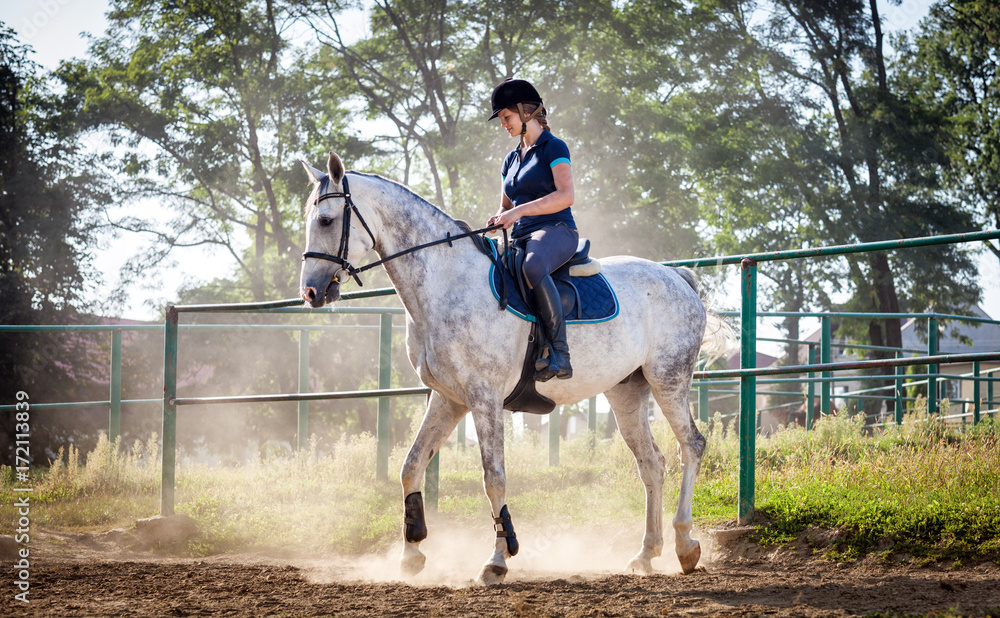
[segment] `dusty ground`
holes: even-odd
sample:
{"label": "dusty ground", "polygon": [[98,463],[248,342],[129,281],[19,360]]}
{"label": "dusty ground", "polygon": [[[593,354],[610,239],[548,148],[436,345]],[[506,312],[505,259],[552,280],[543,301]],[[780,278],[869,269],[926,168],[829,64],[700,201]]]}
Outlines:
{"label": "dusty ground", "polygon": [[357,558],[240,553],[201,559],[176,558],[147,551],[124,551],[103,536],[42,533],[32,539],[30,604],[15,601],[10,562],[3,564],[0,616],[176,616],[199,615],[256,616],[656,616],[668,615],[785,616],[862,615],[875,612],[907,615],[950,612],[962,615],[1000,615],[1000,566],[990,563],[953,568],[954,564],[918,567],[896,563],[838,564],[791,550],[762,550],[738,540],[714,549],[706,543],[705,569],[684,577],[675,564],[661,558],[660,573],[642,578],[593,567],[604,559],[579,558],[582,573],[565,566],[553,568],[544,559],[545,552],[527,552],[511,561],[511,572],[505,585],[488,588],[475,586],[471,580],[484,556],[462,555],[451,561],[458,566],[449,571],[433,568],[435,546],[428,545],[429,568],[413,582],[404,583],[394,571],[395,555]]}

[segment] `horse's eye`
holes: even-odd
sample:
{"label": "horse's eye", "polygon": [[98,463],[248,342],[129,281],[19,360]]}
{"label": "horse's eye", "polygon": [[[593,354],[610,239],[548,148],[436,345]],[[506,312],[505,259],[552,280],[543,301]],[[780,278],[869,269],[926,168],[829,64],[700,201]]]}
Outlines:
{"label": "horse's eye", "polygon": [[318,220],[320,227],[326,227],[330,226],[333,222],[333,218],[328,216],[320,216]]}

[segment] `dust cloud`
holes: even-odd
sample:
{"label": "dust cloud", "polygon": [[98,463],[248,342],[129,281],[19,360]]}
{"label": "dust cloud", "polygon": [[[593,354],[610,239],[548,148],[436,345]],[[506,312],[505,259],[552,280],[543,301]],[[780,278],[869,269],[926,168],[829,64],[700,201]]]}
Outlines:
{"label": "dust cloud", "polygon": [[[319,584],[360,582],[369,583],[399,582],[422,587],[444,586],[455,587],[475,586],[481,566],[492,555],[494,535],[487,521],[479,528],[448,524],[430,524],[428,538],[419,545],[427,560],[424,570],[414,577],[405,577],[399,571],[399,557],[402,550],[402,542],[384,554],[306,560],[297,564],[308,581]],[[506,582],[566,579],[594,579],[624,572],[625,567],[641,546],[643,531],[641,521],[627,528],[599,530],[578,528],[555,529],[550,525],[540,526],[519,522],[514,518],[521,549],[518,555],[507,560],[509,571]],[[668,574],[681,572],[674,550],[672,529],[667,515],[665,519],[665,540],[663,556],[653,560],[654,572]],[[696,530],[693,536],[702,542],[702,563],[711,562],[711,543],[706,533]]]}

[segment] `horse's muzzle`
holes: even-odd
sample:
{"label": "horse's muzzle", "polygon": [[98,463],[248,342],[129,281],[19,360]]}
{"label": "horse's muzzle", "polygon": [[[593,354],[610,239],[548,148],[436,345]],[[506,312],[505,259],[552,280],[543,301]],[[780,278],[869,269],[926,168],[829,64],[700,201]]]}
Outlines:
{"label": "horse's muzzle", "polygon": [[304,285],[301,290],[301,297],[314,308],[319,308],[336,301],[341,298],[339,281],[331,280],[327,286],[319,292],[316,286],[308,284]]}

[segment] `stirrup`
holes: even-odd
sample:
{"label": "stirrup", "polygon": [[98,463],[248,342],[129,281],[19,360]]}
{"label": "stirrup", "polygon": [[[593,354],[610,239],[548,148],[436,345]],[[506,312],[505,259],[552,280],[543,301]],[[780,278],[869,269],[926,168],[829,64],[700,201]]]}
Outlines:
{"label": "stirrup", "polygon": [[564,355],[559,355],[562,362],[556,363],[557,369],[552,369],[552,361],[557,358],[554,352],[546,358],[539,358],[536,362],[535,366],[536,370],[535,379],[536,382],[545,382],[553,378],[564,379],[568,379],[572,377],[572,368],[568,352]]}

